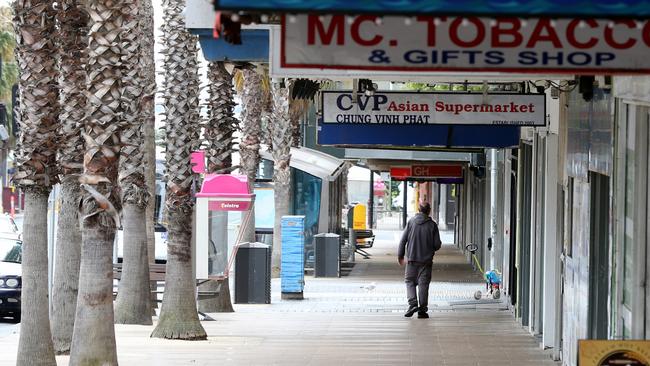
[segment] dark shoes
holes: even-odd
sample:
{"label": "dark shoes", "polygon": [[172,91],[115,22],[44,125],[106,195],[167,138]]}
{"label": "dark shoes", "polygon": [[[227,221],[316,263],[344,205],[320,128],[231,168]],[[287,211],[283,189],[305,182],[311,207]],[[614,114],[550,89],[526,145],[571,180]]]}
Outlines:
{"label": "dark shoes", "polygon": [[418,315],[417,317],[422,319],[426,318],[430,318],[426,310],[423,310],[417,306],[410,306],[406,313],[403,315],[406,317],[412,317],[417,311]]}
{"label": "dark shoes", "polygon": [[418,313],[419,308],[418,306],[410,306],[406,313],[403,315],[406,317],[412,317],[417,311]]}

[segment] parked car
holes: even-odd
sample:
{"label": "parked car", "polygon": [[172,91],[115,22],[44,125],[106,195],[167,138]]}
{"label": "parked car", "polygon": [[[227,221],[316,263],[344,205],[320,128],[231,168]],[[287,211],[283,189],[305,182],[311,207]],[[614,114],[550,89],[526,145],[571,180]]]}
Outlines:
{"label": "parked car", "polygon": [[[167,229],[163,226],[156,223],[154,232],[155,242],[155,259],[156,263],[166,263],[167,255]],[[123,261],[123,230],[119,229],[116,234],[115,241],[117,258],[117,262],[120,263]]]}
{"label": "parked car", "polygon": [[12,238],[21,239],[22,229],[23,216],[16,216],[12,218],[9,214],[0,214],[0,236]]}
{"label": "parked car", "polygon": [[19,323],[21,315],[21,291],[22,283],[21,279],[22,271],[21,265],[22,259],[22,242],[16,238],[0,237],[0,319],[6,317],[10,317]]}

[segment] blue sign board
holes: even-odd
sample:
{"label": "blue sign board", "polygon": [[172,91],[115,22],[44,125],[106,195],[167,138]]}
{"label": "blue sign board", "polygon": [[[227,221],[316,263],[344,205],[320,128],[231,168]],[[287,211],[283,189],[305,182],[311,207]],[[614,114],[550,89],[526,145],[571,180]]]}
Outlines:
{"label": "blue sign board", "polygon": [[212,29],[190,29],[190,32],[199,36],[199,40],[204,56],[207,61],[233,61],[256,62],[268,62],[269,54],[269,31],[261,29],[242,30],[241,34],[242,44],[237,45],[226,42],[223,38],[214,38]]}
{"label": "blue sign board", "polygon": [[520,126],[544,126],[546,121],[545,102],[544,94],[501,93],[495,94],[452,92],[378,91],[370,95],[342,90],[343,91],[322,91],[321,96],[321,113],[318,126],[318,144],[323,145],[380,147],[437,147],[462,149],[473,148],[502,148],[519,146]]}
{"label": "blue sign board", "polygon": [[319,122],[318,145],[329,145],[365,147],[442,147],[463,149],[464,148],[500,148],[515,147],[519,146],[520,127],[514,126],[464,125],[436,125],[414,124],[410,125],[398,124],[332,124]]}
{"label": "blue sign board", "polygon": [[343,0],[227,0],[215,0],[215,8],[220,9],[267,11],[278,12],[296,12],[349,13],[410,14],[481,15],[553,16],[572,17],[584,16],[589,17],[646,17],[650,15],[650,1],[646,0],[490,0],[362,0],[355,1]]}

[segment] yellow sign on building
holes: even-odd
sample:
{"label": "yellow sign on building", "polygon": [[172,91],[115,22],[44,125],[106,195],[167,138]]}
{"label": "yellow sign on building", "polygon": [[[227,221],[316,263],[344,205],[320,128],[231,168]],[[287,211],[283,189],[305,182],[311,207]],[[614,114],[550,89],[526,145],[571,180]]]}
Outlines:
{"label": "yellow sign on building", "polygon": [[357,204],[353,209],[354,210],[353,215],[353,229],[358,230],[365,230],[367,229],[366,222],[366,209],[367,211],[366,205],[361,204]]}
{"label": "yellow sign on building", "polygon": [[619,365],[642,366],[650,366],[650,341],[636,340],[579,340],[579,366],[610,366]]}

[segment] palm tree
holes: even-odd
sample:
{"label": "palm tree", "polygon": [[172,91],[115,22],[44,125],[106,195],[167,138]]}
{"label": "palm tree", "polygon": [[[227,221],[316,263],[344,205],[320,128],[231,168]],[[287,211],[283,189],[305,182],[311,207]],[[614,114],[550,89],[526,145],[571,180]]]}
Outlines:
{"label": "palm tree", "polygon": [[[141,72],[143,79],[141,102],[141,112],[143,116],[143,124],[145,168],[145,180],[150,193],[153,195],[155,191],[156,169],[155,136],[155,110],[154,103],[156,87],[154,57],[154,27],[153,18],[154,12],[151,0],[141,0],[141,6],[140,25],[142,34],[141,43]],[[154,226],[155,200],[150,199],[147,205],[147,250],[149,258],[149,263],[155,263],[155,249]]]}
{"label": "palm tree", "polygon": [[205,127],[204,136],[206,143],[207,166],[208,172],[221,174],[230,172],[236,168],[232,166],[232,153],[235,151],[233,134],[238,130],[238,122],[234,116],[233,109],[235,105],[232,76],[227,70],[224,62],[210,62],[208,70],[209,90],[208,117],[208,121]]}
{"label": "palm tree", "polygon": [[[267,151],[271,152],[273,148],[271,138],[272,134],[273,96],[270,85],[269,86],[269,90],[264,90],[264,96],[263,113],[261,118],[262,130],[263,131],[260,137],[260,143],[267,145]],[[264,78],[268,78],[268,74],[264,73]]]}
{"label": "palm tree", "polygon": [[290,169],[290,149],[292,145],[293,133],[290,106],[291,80],[280,83],[273,83],[273,113],[270,127],[271,131],[272,155],[274,162],[274,172],[273,176],[274,188],[275,219],[273,241],[272,264],[273,273],[279,274],[281,265],[281,217],[289,214],[289,205],[291,200],[290,193],[291,188],[290,183],[291,174]]}
{"label": "palm tree", "polygon": [[[16,42],[15,36],[13,32],[10,28],[4,30],[0,19],[0,57],[2,61],[2,76],[0,79],[0,99],[4,101],[10,100],[12,86],[16,83],[18,72],[16,65],[13,61]],[[3,17],[3,11],[0,10],[0,17]]]}
{"label": "palm tree", "polygon": [[117,365],[112,290],[112,256],[115,233],[119,223],[120,202],[117,181],[120,146],[121,114],[123,89],[121,84],[122,74],[119,63],[123,53],[121,44],[124,26],[123,10],[132,8],[125,1],[110,0],[106,1],[87,1],[87,10],[90,15],[87,72],[87,86],[88,98],[83,130],[85,146],[84,163],[84,173],[80,180],[83,194],[80,212],[81,217],[82,245],[79,288],[70,357],[70,365]]}
{"label": "palm tree", "polygon": [[[233,170],[231,157],[234,150],[233,134],[238,128],[237,121],[232,113],[235,103],[233,99],[234,93],[233,89],[232,76],[227,70],[223,62],[210,62],[208,69],[209,90],[208,113],[208,120],[204,129],[204,141],[208,144],[205,148],[207,159],[207,170],[211,173],[228,173]],[[229,282],[227,279],[219,282],[211,281],[201,285],[201,290],[212,291],[220,290],[217,298],[199,300],[199,310],[203,312],[234,312],[230,294]],[[223,233],[227,233],[226,227],[218,228]]]}
{"label": "palm tree", "polygon": [[[0,57],[2,68],[0,80],[0,100],[5,106],[7,121],[12,121],[13,114],[12,109],[12,90],[17,81],[18,75],[18,68],[15,59],[15,54],[16,39],[13,27],[13,10],[9,7],[0,7]],[[7,142],[0,142],[0,183],[6,183],[6,169],[8,153],[15,147],[15,138],[13,135],[15,131],[12,130],[13,123],[7,123],[6,126],[10,137]]]}
{"label": "palm tree", "polygon": [[[342,201],[341,203],[344,208],[348,205],[348,182],[349,170],[351,166],[350,162],[346,161],[343,166],[342,173],[341,172],[342,178],[342,191],[341,193],[342,197]],[[389,205],[392,199],[388,199]],[[390,193],[389,196],[390,198]]]}
{"label": "palm tree", "polygon": [[[0,57],[3,63],[2,66],[3,81],[2,90],[0,93],[0,98],[5,99],[11,95],[11,86],[15,83],[18,72],[17,66],[15,63],[15,54],[16,40],[13,17],[14,16],[13,9],[8,6],[0,6]],[[11,70],[6,69],[11,65]],[[8,76],[12,79],[4,79]],[[4,74],[9,71],[9,75]]]}
{"label": "palm tree", "polygon": [[78,210],[81,198],[81,189],[79,183],[79,176],[83,171],[83,143],[81,132],[86,103],[86,72],[84,68],[86,61],[88,14],[76,0],[66,0],[61,3],[57,14],[59,47],[59,82],[61,107],[59,135],[61,141],[58,152],[58,159],[61,187],[61,208],[58,217],[57,243],[52,294],[52,336],[56,353],[64,354],[69,352],[72,338],[77,299],[81,250],[81,232],[79,226]]}
{"label": "palm tree", "polygon": [[[241,169],[248,179],[250,190],[253,191],[253,186],[257,173],[260,161],[260,155],[259,153],[262,130],[261,125],[261,117],[263,112],[265,99],[262,83],[263,79],[261,75],[250,65],[246,65],[242,71],[243,81],[243,86],[241,95],[242,103],[241,119],[242,135],[239,147],[242,168]],[[243,229],[242,240],[245,242],[255,242],[255,222],[253,214]]]}
{"label": "palm tree", "polygon": [[124,8],[124,34],[122,38],[124,53],[122,57],[124,98],[122,97],[124,125],[121,132],[121,148],[119,164],[119,182],[122,195],[123,233],[124,254],[122,275],[115,304],[115,322],[122,324],[139,324],[148,325],[152,324],[149,278],[149,259],[147,253],[146,220],[146,208],[149,196],[144,174],[144,155],[142,147],[144,140],[142,132],[143,116],[141,107],[143,78],[141,72],[140,61],[142,56],[140,39],[150,36],[142,34],[139,22],[140,6],[137,1],[126,1],[128,8]]}
{"label": "palm tree", "polygon": [[55,167],[56,139],[55,131],[58,111],[58,95],[56,85],[56,49],[51,36],[54,32],[54,11],[51,1],[25,0],[16,0],[14,5],[17,40],[17,59],[20,71],[20,121],[22,131],[17,152],[18,168],[13,180],[25,191],[25,207],[22,273],[22,322],[18,349],[17,366],[56,365],[49,321],[48,296],[47,221],[48,197],[52,186],[56,181]]}
{"label": "palm tree", "polygon": [[291,126],[292,140],[292,146],[297,147],[301,146],[302,133],[301,128],[301,120],[305,115],[310,107],[310,101],[306,99],[292,99],[290,105],[290,114],[289,114]]}
{"label": "palm tree", "polygon": [[194,179],[190,164],[190,154],[199,139],[199,86],[197,52],[197,38],[185,30],[183,14],[184,0],[163,0],[164,16],[163,37],[165,73],[164,92],[166,143],[166,170],[167,174],[166,199],[168,230],[168,242],[165,290],[159,321],[151,337],[194,340],[208,338],[198,318],[195,297],[195,280],[192,274],[192,215],[194,203],[191,190]]}

